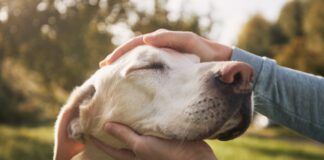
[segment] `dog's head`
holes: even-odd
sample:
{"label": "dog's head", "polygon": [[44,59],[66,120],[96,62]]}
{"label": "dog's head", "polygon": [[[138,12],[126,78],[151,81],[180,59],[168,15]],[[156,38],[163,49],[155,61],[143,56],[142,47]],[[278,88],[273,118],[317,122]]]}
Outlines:
{"label": "dog's head", "polygon": [[[129,126],[139,133],[145,135],[151,135],[169,139],[190,140],[195,140],[208,138],[224,140],[228,140],[236,137],[242,134],[247,128],[250,122],[252,113],[251,102],[251,85],[250,81],[251,77],[246,78],[243,72],[235,72],[231,73],[230,77],[224,77],[224,72],[229,72],[230,68],[241,62],[211,62],[201,63],[197,56],[190,54],[181,54],[175,51],[167,49],[160,49],[148,46],[141,46],[134,49],[122,57],[111,65],[104,67],[99,70],[76,91],[75,97],[82,97],[80,98],[70,98],[78,108],[75,114],[75,119],[71,120],[70,129],[71,136],[74,138],[79,138],[83,135],[93,135],[104,140],[104,135],[102,130],[103,126],[106,122],[118,122]],[[224,83],[221,78],[233,78],[234,80],[230,83]],[[242,64],[244,68],[248,64]]]}

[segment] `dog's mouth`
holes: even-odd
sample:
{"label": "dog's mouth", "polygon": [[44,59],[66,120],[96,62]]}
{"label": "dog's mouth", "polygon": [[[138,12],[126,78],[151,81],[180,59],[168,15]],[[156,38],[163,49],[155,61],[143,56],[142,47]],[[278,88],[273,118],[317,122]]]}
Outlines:
{"label": "dog's mouth", "polygon": [[[185,132],[190,134],[176,134],[174,131],[173,133],[178,136],[171,136],[171,139],[193,140],[214,139],[218,139],[224,141],[233,139],[241,135],[246,131],[249,126],[251,119],[252,114],[251,99],[251,92],[232,97],[234,103],[227,102],[223,99],[218,97],[203,99],[194,103],[187,108],[186,117],[186,122],[191,124],[189,128],[184,128]],[[183,132],[183,130],[178,132]]]}
{"label": "dog's mouth", "polygon": [[[244,133],[248,128],[252,118],[252,110],[251,105],[251,101],[250,99],[246,101],[245,100],[242,104],[240,109],[234,114],[232,118],[237,119],[239,120],[237,124],[235,124],[229,128],[217,134],[209,138],[211,139],[218,139],[222,141],[232,140],[233,139],[238,137]],[[229,120],[224,124],[224,126],[228,125]],[[230,123],[229,125],[231,125]]]}
{"label": "dog's mouth", "polygon": [[[251,94],[252,93],[245,95],[244,96],[243,100],[244,99],[237,110],[233,113],[228,118],[224,120],[224,118],[216,119],[213,129],[209,130],[207,133],[203,133],[199,136],[195,138],[196,140],[201,139],[218,139],[222,141],[232,140],[233,139],[238,137],[244,133],[248,128],[250,124],[252,117],[251,95]],[[218,123],[221,122],[222,124]]]}

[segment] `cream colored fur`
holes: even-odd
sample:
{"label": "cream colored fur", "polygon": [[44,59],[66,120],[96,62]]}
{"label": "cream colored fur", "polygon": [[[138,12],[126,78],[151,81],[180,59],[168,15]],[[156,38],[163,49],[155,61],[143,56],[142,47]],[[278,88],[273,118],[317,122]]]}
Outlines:
{"label": "cream colored fur", "polygon": [[[57,120],[55,130],[55,146],[54,155],[57,155],[60,150],[58,143],[64,143],[60,131],[67,129],[71,138],[82,141],[86,146],[83,152],[75,156],[73,159],[91,160],[112,159],[90,144],[88,139],[90,134],[91,135],[114,147],[119,148],[125,147],[125,145],[107,134],[103,130],[104,124],[109,121],[122,123],[132,128],[139,133],[145,135],[150,135],[170,139],[194,139],[211,131],[216,122],[217,118],[213,119],[204,120],[202,111],[195,108],[208,107],[219,101],[214,98],[216,93],[209,90],[205,84],[210,74],[215,73],[223,67],[226,62],[220,62],[200,63],[199,57],[191,54],[180,54],[174,51],[165,49],[160,49],[149,46],[141,46],[134,49],[122,57],[111,65],[106,66],[100,69],[94,74],[83,84],[74,90],[66,104],[62,108]],[[219,98],[220,108],[226,108],[227,102]],[[164,69],[158,68],[154,68],[154,64],[163,64]],[[217,114],[219,109],[216,108],[208,112]],[[60,126],[64,121],[70,122],[68,126]],[[221,133],[223,129],[218,129],[217,133]]]}

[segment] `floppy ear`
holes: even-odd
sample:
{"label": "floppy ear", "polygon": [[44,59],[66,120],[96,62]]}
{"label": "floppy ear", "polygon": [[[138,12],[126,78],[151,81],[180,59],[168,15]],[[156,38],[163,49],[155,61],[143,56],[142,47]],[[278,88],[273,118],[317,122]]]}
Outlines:
{"label": "floppy ear", "polygon": [[72,140],[70,139],[78,140],[82,139],[83,131],[83,129],[80,123],[80,118],[79,120],[80,112],[80,106],[86,105],[88,102],[89,104],[92,99],[92,98],[96,91],[93,85],[88,85],[90,86],[85,86],[77,87],[72,93],[69,98],[67,102],[62,108],[58,116],[55,126],[55,133],[54,156],[54,160],[61,159],[60,157],[64,157],[68,155],[64,155],[67,149],[70,150],[74,150],[70,148],[65,148],[68,147],[72,147],[68,145]]}

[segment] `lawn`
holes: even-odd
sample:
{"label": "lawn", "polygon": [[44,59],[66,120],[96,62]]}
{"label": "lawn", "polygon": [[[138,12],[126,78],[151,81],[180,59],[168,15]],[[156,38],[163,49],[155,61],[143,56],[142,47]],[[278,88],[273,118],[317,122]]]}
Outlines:
{"label": "lawn", "polygon": [[[272,128],[260,131],[256,131],[251,128],[248,133],[241,137],[235,140],[227,142],[213,141],[208,141],[219,159],[224,160],[304,160],[324,160],[324,145],[306,139],[284,128]],[[53,127],[15,127],[0,125],[0,160],[44,160],[51,159],[52,155],[53,141]]]}
{"label": "lawn", "polygon": [[224,160],[324,160],[324,144],[320,144],[296,134],[289,130],[281,127],[267,129],[256,131],[251,129],[243,136],[234,140],[228,142],[212,141],[207,141],[219,159]]}

